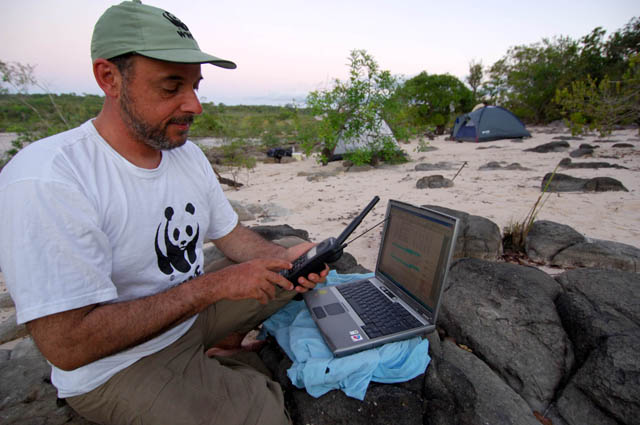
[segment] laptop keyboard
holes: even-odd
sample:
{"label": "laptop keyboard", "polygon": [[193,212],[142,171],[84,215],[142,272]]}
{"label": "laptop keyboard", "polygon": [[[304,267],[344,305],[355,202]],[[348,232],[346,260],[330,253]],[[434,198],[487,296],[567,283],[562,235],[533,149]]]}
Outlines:
{"label": "laptop keyboard", "polygon": [[415,318],[400,304],[392,301],[388,298],[374,285],[368,281],[363,281],[358,283],[342,285],[336,287],[341,294],[347,301],[365,324],[362,328],[369,338],[373,338],[391,334],[415,328],[421,326],[421,323]]}

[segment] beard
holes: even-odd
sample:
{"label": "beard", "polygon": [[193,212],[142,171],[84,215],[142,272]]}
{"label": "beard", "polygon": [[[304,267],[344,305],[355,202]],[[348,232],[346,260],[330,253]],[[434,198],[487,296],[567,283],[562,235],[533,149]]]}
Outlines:
{"label": "beard", "polygon": [[156,150],[170,150],[181,146],[186,142],[189,130],[180,132],[178,141],[174,140],[168,135],[168,128],[170,124],[191,124],[195,118],[191,114],[171,118],[167,122],[154,125],[145,120],[137,110],[134,103],[130,98],[128,94],[128,89],[124,85],[120,104],[120,114],[123,120],[127,125],[135,139],[144,144]]}

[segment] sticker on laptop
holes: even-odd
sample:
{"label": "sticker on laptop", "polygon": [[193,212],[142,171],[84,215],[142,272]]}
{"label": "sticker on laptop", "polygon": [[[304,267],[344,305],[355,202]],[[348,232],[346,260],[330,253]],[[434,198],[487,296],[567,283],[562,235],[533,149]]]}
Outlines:
{"label": "sticker on laptop", "polygon": [[360,335],[358,330],[354,330],[349,332],[351,338],[353,342],[357,342],[363,340],[363,337]]}

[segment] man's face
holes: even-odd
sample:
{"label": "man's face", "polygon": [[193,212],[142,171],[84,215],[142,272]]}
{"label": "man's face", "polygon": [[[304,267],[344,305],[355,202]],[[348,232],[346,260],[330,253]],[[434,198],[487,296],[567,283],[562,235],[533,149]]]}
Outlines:
{"label": "man's face", "polygon": [[120,100],[120,115],[135,139],[156,150],[167,150],[181,146],[186,142],[189,129],[195,115],[199,114],[203,111],[196,94],[201,77],[200,64],[181,64],[159,61],[139,56],[135,56],[131,67],[123,80]]}

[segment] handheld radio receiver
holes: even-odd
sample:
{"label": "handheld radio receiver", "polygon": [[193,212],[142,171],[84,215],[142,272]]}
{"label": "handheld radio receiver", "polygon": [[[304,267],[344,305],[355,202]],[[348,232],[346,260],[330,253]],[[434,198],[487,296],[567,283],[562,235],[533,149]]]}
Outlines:
{"label": "handheld radio receiver", "polygon": [[336,239],[332,237],[324,240],[306,253],[294,261],[292,269],[287,270],[283,270],[279,273],[292,282],[294,285],[298,285],[297,281],[300,276],[307,276],[311,273],[320,273],[325,267],[325,263],[337,261],[342,256],[343,248],[347,246],[346,240],[380,199],[376,195],[369,204],[364,209],[343,231]]}

